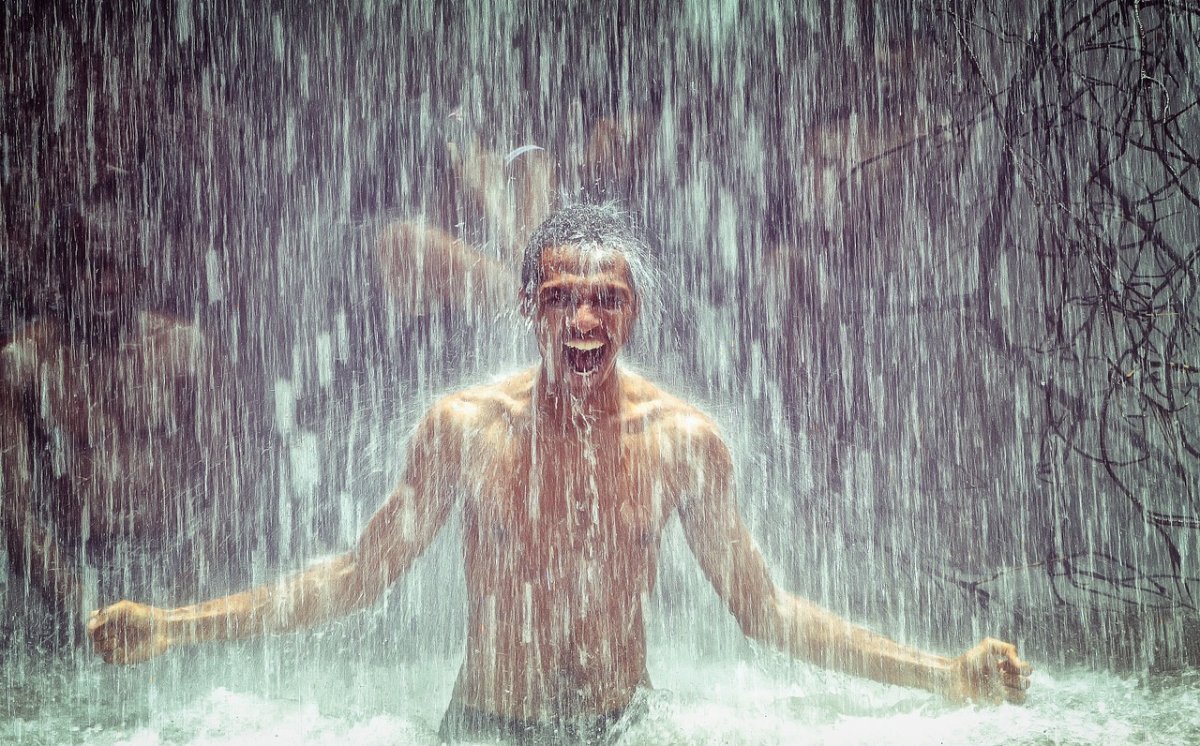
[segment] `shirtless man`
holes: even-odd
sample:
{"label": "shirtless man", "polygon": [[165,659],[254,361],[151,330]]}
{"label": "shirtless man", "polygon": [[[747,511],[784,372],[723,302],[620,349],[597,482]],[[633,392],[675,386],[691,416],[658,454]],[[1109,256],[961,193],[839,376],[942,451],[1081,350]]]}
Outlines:
{"label": "shirtless man", "polygon": [[137,234],[148,226],[109,202],[63,212],[50,252],[62,277],[63,310],[19,329],[0,353],[0,533],[13,569],[39,591],[60,621],[75,619],[101,594],[138,592],[166,599],[195,598],[204,532],[186,536],[194,512],[208,513],[210,508],[198,504],[203,464],[216,460],[214,449],[221,445],[212,416],[197,419],[197,398],[213,384],[199,379],[210,371],[203,335],[193,326],[159,313],[140,310],[143,284]]}
{"label": "shirtless man", "polygon": [[747,635],[803,659],[889,683],[925,688],[955,699],[1022,701],[1030,670],[1012,645],[989,639],[955,659],[916,651],[861,628],[775,586],[736,508],[732,457],[713,423],[696,408],[616,365],[617,355],[629,336],[640,306],[635,282],[644,249],[618,213],[604,207],[578,206],[564,209],[545,222],[531,237],[522,271],[521,308],[535,329],[542,364],[506,379],[450,395],[431,408],[412,437],[403,479],[348,553],[273,585],[192,606],[167,610],[124,601],[95,612],[88,626],[96,649],[107,662],[134,663],[198,641],[236,638],[309,626],[367,606],[408,569],[446,521],[456,500],[462,504],[469,607],[466,655],[441,732],[446,739],[508,738],[595,741],[618,719],[640,688],[648,687],[642,607],[654,581],[661,534],[670,516],[677,513],[696,559]]}

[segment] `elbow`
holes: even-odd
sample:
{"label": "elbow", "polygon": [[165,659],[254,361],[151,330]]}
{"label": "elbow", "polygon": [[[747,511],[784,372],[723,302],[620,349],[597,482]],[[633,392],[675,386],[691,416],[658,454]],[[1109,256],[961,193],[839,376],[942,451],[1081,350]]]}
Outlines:
{"label": "elbow", "polygon": [[748,638],[778,648],[785,649],[789,647],[786,621],[783,612],[778,603],[773,600],[759,600],[744,599],[731,605],[731,611],[744,635]]}
{"label": "elbow", "polygon": [[763,602],[735,610],[734,614],[744,635],[751,639],[767,645],[801,660],[824,665],[827,661],[827,650],[819,630],[813,628],[786,600],[773,598]]}
{"label": "elbow", "polygon": [[386,573],[382,572],[375,563],[365,562],[356,553],[352,552],[335,559],[333,570],[334,586],[337,590],[337,605],[344,614],[364,609],[374,604],[390,584]]}

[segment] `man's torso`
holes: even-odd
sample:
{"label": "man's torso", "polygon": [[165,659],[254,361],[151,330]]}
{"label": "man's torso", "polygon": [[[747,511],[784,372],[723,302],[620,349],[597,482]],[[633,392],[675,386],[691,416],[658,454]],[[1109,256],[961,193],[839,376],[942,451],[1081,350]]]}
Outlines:
{"label": "man's torso", "polygon": [[464,485],[464,547],[470,608],[467,655],[455,697],[480,710],[531,720],[553,713],[609,713],[625,706],[639,686],[647,685],[642,605],[653,586],[661,532],[686,487],[675,420],[695,411],[635,376],[623,373],[620,415],[597,419],[578,428],[550,427],[533,419],[533,376],[527,372],[496,385],[460,393]]}

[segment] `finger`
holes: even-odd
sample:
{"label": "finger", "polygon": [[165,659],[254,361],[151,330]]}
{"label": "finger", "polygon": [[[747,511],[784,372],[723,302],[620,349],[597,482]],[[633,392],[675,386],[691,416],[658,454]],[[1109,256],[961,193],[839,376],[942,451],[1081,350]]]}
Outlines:
{"label": "finger", "polygon": [[117,653],[117,662],[121,665],[131,665],[143,663],[156,656],[157,652],[152,649],[139,645],[122,646]]}
{"label": "finger", "polygon": [[142,659],[137,645],[131,645],[126,641],[123,640],[113,646],[111,653],[112,662],[118,665],[127,665],[138,662]]}
{"label": "finger", "polygon": [[104,644],[96,646],[96,651],[105,662],[110,664],[115,662],[115,657],[119,649],[109,641],[105,641]]}
{"label": "finger", "polygon": [[125,631],[119,628],[115,628],[106,624],[91,631],[91,637],[93,648],[99,652],[111,651],[125,644],[126,639],[126,635]]}
{"label": "finger", "polygon": [[96,641],[93,646],[96,652],[109,663],[113,655],[124,646],[114,638],[107,638],[107,637]]}
{"label": "finger", "polygon": [[107,630],[101,628],[99,629],[89,629],[89,633],[94,649],[95,647],[98,651],[108,644],[108,637]]}
{"label": "finger", "polygon": [[1001,660],[1000,665],[1000,669],[1005,673],[1009,673],[1022,676],[1029,676],[1033,669],[1031,665],[1015,657],[1014,651],[1014,657]]}
{"label": "finger", "polygon": [[1029,678],[1013,675],[1006,674],[1001,680],[1005,687],[1019,689],[1023,691],[1028,689],[1030,686]]}
{"label": "finger", "polygon": [[984,640],[983,644],[989,653],[1007,658],[1013,659],[1017,659],[1017,651],[1016,646],[1011,643],[1001,640],[993,638],[988,638]]}
{"label": "finger", "polygon": [[107,644],[109,638],[111,633],[109,628],[101,624],[94,625],[90,622],[88,632],[94,646],[98,649]]}
{"label": "finger", "polygon": [[87,625],[87,629],[90,634],[94,634],[104,626],[107,622],[107,616],[102,610],[95,610],[91,612]]}
{"label": "finger", "polygon": [[1016,646],[1010,643],[1003,641],[990,638],[985,641],[989,653],[1002,657],[1001,666],[1002,670],[1007,669],[1019,670],[1030,667],[1020,659]]}

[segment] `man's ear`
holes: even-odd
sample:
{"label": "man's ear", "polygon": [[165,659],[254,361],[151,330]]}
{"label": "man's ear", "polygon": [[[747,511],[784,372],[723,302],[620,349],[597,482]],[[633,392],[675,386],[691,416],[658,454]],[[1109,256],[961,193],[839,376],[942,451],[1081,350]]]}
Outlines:
{"label": "man's ear", "polygon": [[518,293],[518,307],[520,314],[527,319],[531,319],[534,311],[534,303],[532,297],[523,287]]}

